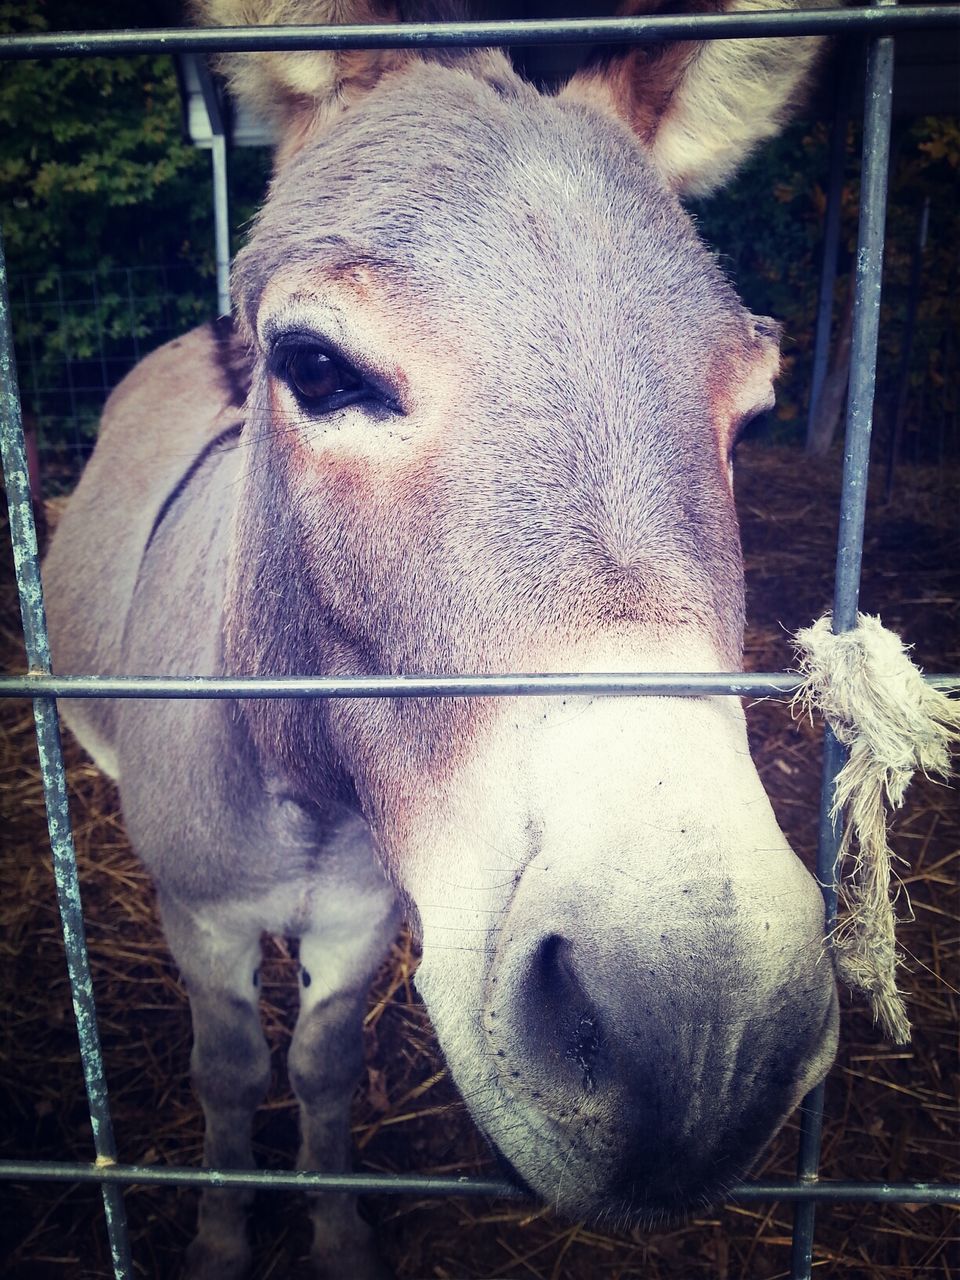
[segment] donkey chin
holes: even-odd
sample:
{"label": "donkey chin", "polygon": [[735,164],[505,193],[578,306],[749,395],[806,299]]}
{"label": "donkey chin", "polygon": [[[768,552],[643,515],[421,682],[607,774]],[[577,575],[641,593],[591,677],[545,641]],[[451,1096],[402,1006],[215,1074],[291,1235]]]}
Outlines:
{"label": "donkey chin", "polygon": [[[431,836],[445,863],[422,862],[417,887],[425,956],[416,980],[467,1106],[516,1181],[565,1216],[648,1226],[705,1207],[736,1187],[805,1094],[825,1077],[836,1052],[838,1012],[833,968],[823,946],[823,902],[816,883],[784,841],[747,750],[741,713],[720,700],[643,700],[643,707],[602,699],[543,724],[550,712],[533,710],[524,718],[540,732],[526,733],[513,710],[509,732],[478,752],[471,779],[460,779],[478,839],[466,846],[459,821]],[[492,773],[503,787],[478,829],[479,793]],[[601,772],[591,761],[619,761]],[[513,863],[511,844],[526,851]]]}

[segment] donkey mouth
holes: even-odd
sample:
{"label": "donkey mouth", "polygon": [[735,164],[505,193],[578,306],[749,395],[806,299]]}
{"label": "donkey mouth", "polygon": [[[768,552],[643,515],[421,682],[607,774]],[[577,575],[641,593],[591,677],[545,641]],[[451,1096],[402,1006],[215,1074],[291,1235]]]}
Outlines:
{"label": "donkey mouth", "polygon": [[711,1210],[735,1194],[750,1170],[732,1159],[713,1162],[708,1174],[701,1160],[676,1161],[669,1173],[662,1171],[654,1176],[638,1162],[636,1166],[625,1168],[617,1178],[605,1186],[592,1177],[593,1193],[587,1197],[575,1193],[571,1202],[556,1192],[535,1188],[490,1137],[486,1136],[497,1174],[512,1185],[521,1196],[550,1205],[565,1219],[582,1219],[593,1224],[617,1230],[649,1230],[682,1225],[693,1215]]}
{"label": "donkey mouth", "polygon": [[749,1170],[733,1162],[720,1161],[708,1171],[695,1166],[685,1168],[679,1163],[668,1175],[665,1171],[653,1179],[638,1170],[636,1178],[627,1174],[609,1189],[593,1216],[598,1223],[614,1224],[620,1229],[638,1228],[649,1229],[683,1225],[693,1215],[708,1212],[735,1195]]}

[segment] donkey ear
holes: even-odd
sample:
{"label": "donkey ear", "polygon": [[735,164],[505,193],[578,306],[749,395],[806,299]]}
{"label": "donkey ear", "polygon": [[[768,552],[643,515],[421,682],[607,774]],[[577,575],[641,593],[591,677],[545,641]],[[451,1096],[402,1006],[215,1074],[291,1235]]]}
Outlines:
{"label": "donkey ear", "polygon": [[[801,100],[824,40],[818,37],[789,37],[667,42],[659,45],[638,45],[626,50],[599,49],[564,88],[562,96],[592,105],[629,123],[668,185],[682,197],[707,195],[728,181],[759,143],[777,134]],[[786,10],[802,7],[795,0],[694,0],[692,7],[699,12]],[[664,7],[664,0],[625,0],[618,11],[619,16],[637,16]],[[802,8],[815,7],[826,0],[804,1]]]}
{"label": "donkey ear", "polygon": [[[383,50],[337,52],[316,50],[290,53],[264,52],[221,55],[216,64],[226,77],[233,95],[256,115],[277,125],[279,132],[278,163],[297,151],[311,131],[370,87],[386,72],[405,61],[403,51]],[[229,27],[390,22],[398,20],[394,0],[192,0],[193,14],[199,25]]]}
{"label": "donkey ear", "polygon": [[[276,123],[280,139],[275,160],[278,168],[301,148],[308,137],[360,98],[386,74],[424,60],[415,50],[371,50],[238,53],[221,55],[217,66],[227,77],[232,93],[258,116]],[[196,22],[207,26],[332,25],[447,20],[462,17],[463,0],[190,0]],[[493,80],[513,77],[501,53],[482,50],[437,51],[436,60],[454,63]]]}

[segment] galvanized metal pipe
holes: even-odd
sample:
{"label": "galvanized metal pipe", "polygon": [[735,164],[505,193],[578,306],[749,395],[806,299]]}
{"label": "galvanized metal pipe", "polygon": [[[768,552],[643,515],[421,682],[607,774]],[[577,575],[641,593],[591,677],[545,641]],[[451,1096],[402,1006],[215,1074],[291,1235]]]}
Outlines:
{"label": "galvanized metal pipe", "polygon": [[[506,1180],[476,1177],[377,1174],[373,1173],[325,1174],[301,1170],[220,1170],[144,1165],[98,1165],[61,1162],[0,1161],[0,1178],[19,1181],[96,1182],[118,1185],[167,1185],[227,1188],[250,1188],[280,1191],[323,1191],[348,1194],[486,1196],[524,1200],[529,1198],[525,1192]],[[747,1183],[729,1192],[731,1203],[777,1200],[866,1201],[893,1203],[960,1203],[960,1186],[931,1183],[892,1183],[822,1182],[814,1185],[785,1181]]]}
{"label": "galvanized metal pipe", "polygon": [[217,295],[217,314],[223,317],[231,312],[230,279],[229,197],[227,179],[227,142],[222,111],[215,84],[205,60],[197,54],[189,55],[193,61],[211,137],[211,153]]}
{"label": "galvanized metal pipe", "polygon": [[880,316],[894,68],[894,41],[888,37],[871,42],[868,53],[858,242],[855,275],[855,301],[845,441],[834,602],[834,628],[838,633],[854,628],[857,623],[871,436],[872,432]]}
{"label": "galvanized metal pipe", "polygon": [[650,695],[703,696],[722,694],[757,697],[790,694],[798,687],[798,675],[789,673],[564,673],[554,674],[520,673],[497,675],[429,675],[306,677],[121,677],[32,675],[0,677],[0,697],[34,697],[38,695],[75,698],[255,698],[310,697],[314,698],[548,696],[645,694]]}
{"label": "galvanized metal pipe", "polygon": [[[116,1155],[87,950],[56,706],[51,696],[34,699],[36,735],[56,887],[70,986],[96,1154],[99,1161],[114,1162]],[[50,671],[50,656],[17,379],[3,246],[0,240],[0,445],[27,659],[30,670],[44,675]],[[102,1192],[116,1280],[132,1280],[132,1268],[122,1195],[120,1188],[105,1184]]]}
{"label": "galvanized metal pipe", "polygon": [[0,37],[0,58],[83,57],[151,53],[341,49],[518,46],[572,43],[640,43],[682,39],[701,40],[797,35],[835,35],[856,31],[879,33],[955,26],[960,19],[960,4],[906,6],[896,10],[862,7],[849,9],[709,14],[669,14],[627,18],[389,24],[188,29],[171,28],[97,32],[64,32]]}
{"label": "galvanized metal pipe", "polygon": [[217,316],[227,316],[231,314],[230,271],[229,202],[227,178],[227,140],[222,131],[213,133],[211,145],[212,182],[214,198],[214,221],[217,293]]}
{"label": "galvanized metal pipe", "polygon": [[[855,301],[832,626],[837,634],[854,628],[857,622],[877,361],[894,74],[894,40],[884,36],[869,43],[867,57],[858,242],[854,281]],[[840,834],[830,817],[837,777],[846,755],[830,729],[825,734],[817,871],[825,901],[825,927],[828,935],[835,926],[837,903],[837,864]],[[825,1088],[821,1084],[804,1102],[797,1178],[808,1183],[818,1178]],[[808,1201],[797,1206],[794,1222],[791,1269],[792,1280],[812,1280],[815,1205]]]}
{"label": "galvanized metal pipe", "polygon": [[[797,673],[724,673],[530,673],[474,675],[247,677],[58,676],[44,673],[0,677],[0,698],[51,696],[59,698],[184,698],[199,699],[299,697],[312,698],[570,696],[703,696],[726,695],[745,697],[790,696],[799,688]],[[945,692],[960,691],[960,673],[926,675],[926,683]]]}

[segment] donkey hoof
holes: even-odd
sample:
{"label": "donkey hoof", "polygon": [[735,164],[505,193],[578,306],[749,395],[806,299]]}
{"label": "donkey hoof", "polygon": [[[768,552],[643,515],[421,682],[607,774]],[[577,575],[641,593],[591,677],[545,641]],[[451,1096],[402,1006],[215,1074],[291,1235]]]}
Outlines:
{"label": "donkey hoof", "polygon": [[197,1236],[187,1250],[183,1280],[243,1280],[248,1275],[251,1264],[251,1251],[245,1239],[223,1239],[211,1240]]}

